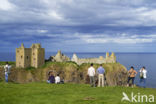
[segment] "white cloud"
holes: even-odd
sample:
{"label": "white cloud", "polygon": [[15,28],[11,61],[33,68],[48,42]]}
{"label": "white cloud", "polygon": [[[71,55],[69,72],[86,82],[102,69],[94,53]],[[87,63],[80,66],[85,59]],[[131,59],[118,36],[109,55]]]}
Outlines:
{"label": "white cloud", "polygon": [[37,30],[38,33],[47,33],[48,31],[49,30],[44,30],[40,29],[42,30]]}
{"label": "white cloud", "polygon": [[42,24],[63,25],[94,25],[98,25],[117,26],[155,26],[156,22],[155,16],[156,12],[155,8],[150,7],[153,3],[152,4],[148,3],[144,0],[95,0],[97,1],[91,0],[93,1],[87,0],[32,0],[31,2],[27,0],[9,0],[11,1],[5,0],[0,0],[0,10],[11,10],[16,7],[18,7],[19,8],[14,11],[15,12],[9,13],[0,12],[1,17],[0,15],[1,20],[0,23],[7,23],[12,22],[19,23],[36,23],[40,22]]}
{"label": "white cloud", "polygon": [[58,13],[55,11],[49,11],[48,14],[50,17],[48,18],[53,18],[59,20],[63,20],[63,16],[62,16]]}
{"label": "white cloud", "polygon": [[86,39],[84,40],[88,43],[99,43],[97,44],[102,43],[112,43],[125,44],[130,44],[143,43],[151,43],[155,40],[156,40],[156,39],[136,39],[124,38],[104,38],[100,39],[102,38],[98,38],[92,39],[94,38],[88,38],[90,39]]}
{"label": "white cloud", "polygon": [[7,0],[0,0],[0,10],[5,10],[6,11],[11,10],[15,8],[15,5],[14,5]]}
{"label": "white cloud", "polygon": [[[34,41],[38,41],[38,40],[42,42],[56,44],[55,47],[57,47],[57,44],[64,46],[66,45],[68,46],[77,44],[81,48],[82,43],[85,47],[92,46],[91,42],[98,46],[109,43],[110,47],[112,42],[114,46],[118,45],[120,49],[123,44],[128,44],[133,47],[135,47],[141,44],[142,46],[144,45],[148,46],[148,43],[152,44],[151,46],[156,43],[156,29],[155,31],[156,23],[156,5],[155,0],[31,0],[31,2],[27,0],[0,0],[0,34],[3,38],[3,40],[10,39],[10,42],[15,42],[27,41],[31,40]],[[149,35],[143,35],[147,33]],[[16,38],[9,38],[14,37]]]}
{"label": "white cloud", "polygon": [[90,35],[84,35],[80,34],[79,37],[79,38],[87,43],[93,43],[97,44],[104,43],[110,43],[125,44],[130,44],[145,43],[151,43],[156,41],[156,35],[125,35],[125,33],[122,34],[117,36],[105,35],[97,35],[99,34],[92,35],[94,34]]}

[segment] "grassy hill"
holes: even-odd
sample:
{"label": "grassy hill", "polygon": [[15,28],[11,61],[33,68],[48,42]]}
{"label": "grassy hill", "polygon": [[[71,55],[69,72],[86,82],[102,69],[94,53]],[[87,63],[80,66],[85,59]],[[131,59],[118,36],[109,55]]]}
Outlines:
{"label": "grassy hill", "polygon": [[[49,71],[53,71],[54,75],[56,75],[59,73],[61,78],[64,79],[65,82],[80,83],[89,83],[89,79],[87,75],[87,71],[90,66],[90,64],[89,63],[85,63],[81,65],[80,66],[73,62],[46,62],[46,64],[39,68],[31,68],[33,67],[27,68],[17,68],[13,65],[12,64],[11,72],[9,76],[9,82],[22,83],[37,82],[46,81],[48,77],[48,73]],[[111,86],[120,85],[125,85],[127,81],[127,71],[125,67],[119,63],[106,63],[108,64],[103,64],[104,69],[105,67],[106,75],[106,79],[107,85]],[[0,80],[4,80],[4,68],[2,67],[0,67]],[[94,68],[97,69],[100,65],[98,64],[94,64]],[[97,74],[96,76],[96,82],[97,80]],[[2,61],[1,63],[3,63]]]}
{"label": "grassy hill", "polygon": [[[129,97],[132,91],[133,92],[136,94],[138,94],[137,93],[150,95],[151,94],[155,95],[156,98],[156,91],[155,89],[147,88],[146,89],[142,88],[137,88],[117,87],[113,87],[95,88],[91,88],[89,85],[85,84],[62,84],[58,85],[54,84],[38,83],[21,84],[9,83],[9,84],[2,82],[0,82],[0,104],[123,104],[131,104],[131,103],[124,101],[126,102],[121,102],[121,98],[123,97],[122,92],[125,92]],[[146,104],[148,103],[144,103],[142,104]]]}

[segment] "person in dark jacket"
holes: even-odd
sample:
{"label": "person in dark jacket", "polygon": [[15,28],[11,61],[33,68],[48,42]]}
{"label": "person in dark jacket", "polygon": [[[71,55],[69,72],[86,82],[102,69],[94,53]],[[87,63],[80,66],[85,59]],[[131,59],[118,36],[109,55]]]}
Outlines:
{"label": "person in dark jacket", "polygon": [[49,83],[55,83],[55,78],[52,72],[50,72],[49,75],[49,77],[47,81]]}

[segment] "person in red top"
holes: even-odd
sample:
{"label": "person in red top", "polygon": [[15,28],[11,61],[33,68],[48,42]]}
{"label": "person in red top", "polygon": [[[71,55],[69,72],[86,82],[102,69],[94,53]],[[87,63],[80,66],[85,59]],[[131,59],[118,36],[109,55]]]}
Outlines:
{"label": "person in red top", "polygon": [[134,85],[135,76],[137,75],[137,71],[133,69],[135,68],[132,66],[131,67],[131,68],[128,72],[129,75],[127,83],[127,85],[128,87],[130,83],[129,83],[131,79],[132,81],[132,88]]}

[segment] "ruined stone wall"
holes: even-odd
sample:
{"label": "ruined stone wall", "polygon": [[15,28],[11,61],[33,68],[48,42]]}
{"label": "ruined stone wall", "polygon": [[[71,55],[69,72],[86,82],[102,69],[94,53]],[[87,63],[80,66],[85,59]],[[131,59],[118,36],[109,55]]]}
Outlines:
{"label": "ruined stone wall", "polygon": [[29,48],[25,48],[24,51],[25,55],[24,53],[24,68],[32,66],[31,65],[31,49]]}
{"label": "ruined stone wall", "polygon": [[109,53],[106,53],[106,58],[105,58],[102,56],[101,56],[98,58],[78,58],[76,54],[73,54],[73,56],[71,60],[72,61],[76,62],[79,66],[80,65],[84,63],[95,63],[99,64],[106,63],[116,63],[116,57],[114,53],[113,52],[111,56],[109,56]]}
{"label": "ruined stone wall", "polygon": [[35,67],[37,68],[43,65],[44,65],[45,61],[45,52],[44,48],[41,48],[40,44],[33,44],[31,48],[25,48],[23,44],[22,43],[21,47],[16,49],[16,67],[20,67],[24,68],[29,67]]}
{"label": "ruined stone wall", "polygon": [[109,57],[109,58],[106,59],[106,63],[116,63],[116,59],[114,58]]}
{"label": "ruined stone wall", "polygon": [[31,61],[31,66],[34,67],[38,68],[38,67],[42,66],[45,62],[45,51],[43,47],[42,49],[40,44],[32,44],[31,49],[32,49],[31,54],[32,52]]}
{"label": "ruined stone wall", "polygon": [[33,48],[32,49],[31,54],[32,52],[31,59],[31,66],[33,67],[37,67],[37,58],[38,56],[37,49]]}
{"label": "ruined stone wall", "polygon": [[30,61],[31,57],[31,52],[30,54],[31,50],[32,49],[26,48],[17,48],[16,51],[16,67],[21,67],[26,68],[24,67],[29,67],[30,65],[31,59]]}
{"label": "ruined stone wall", "polygon": [[83,63],[98,63],[99,64],[106,63],[106,60],[105,59],[101,60],[98,58],[90,58],[86,59],[78,59],[76,63],[80,65]]}
{"label": "ruined stone wall", "polygon": [[51,59],[49,60],[56,62],[65,62],[70,61],[70,58],[61,53],[60,49],[57,54],[55,56],[51,56]]}
{"label": "ruined stone wall", "polygon": [[24,48],[16,48],[16,67],[24,67]]}
{"label": "ruined stone wall", "polygon": [[40,48],[38,49],[37,50],[37,56],[38,54],[37,58],[37,62],[36,67],[39,67],[45,64],[45,49],[44,48]]}

